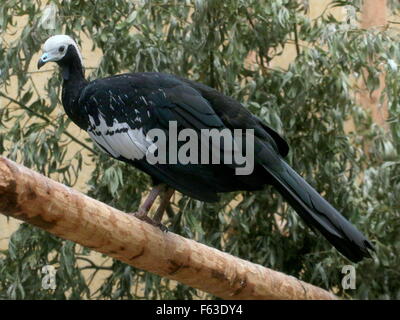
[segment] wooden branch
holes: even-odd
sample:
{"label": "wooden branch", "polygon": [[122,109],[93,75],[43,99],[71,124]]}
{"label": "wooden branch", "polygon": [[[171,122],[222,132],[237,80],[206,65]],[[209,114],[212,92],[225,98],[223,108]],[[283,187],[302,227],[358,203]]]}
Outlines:
{"label": "wooden branch", "polygon": [[322,289],[281,273],[241,259],[170,232],[166,233],[134,217],[84,195],[70,188],[0,156],[0,212],[6,215],[32,224],[62,238],[70,240],[119,260],[133,266],[185,284],[225,299],[337,299],[334,295]]}

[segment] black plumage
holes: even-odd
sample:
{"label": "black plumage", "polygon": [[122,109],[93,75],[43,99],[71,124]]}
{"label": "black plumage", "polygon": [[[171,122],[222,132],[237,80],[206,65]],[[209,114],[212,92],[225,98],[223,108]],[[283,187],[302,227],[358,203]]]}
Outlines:
{"label": "black plumage", "polygon": [[[50,61],[56,61],[61,67],[64,81],[63,86],[62,102],[67,115],[81,128],[87,131],[97,145],[111,156],[134,166],[150,175],[155,185],[164,184],[189,196],[204,201],[218,201],[218,193],[240,190],[260,190],[267,184],[272,184],[309,226],[319,231],[345,256],[356,263],[369,255],[368,249],[373,249],[372,244],[283,160],[288,152],[288,145],[284,139],[236,101],[205,85],[169,74],[151,72],[122,74],[89,82],[85,80],[79,51],[74,43],[65,40],[65,36],[56,36],[46,46],[55,52],[57,46],[65,46],[66,54],[52,59],[46,54],[45,58]],[[255,165],[253,173],[249,175],[235,175],[235,166],[220,164],[149,164],[144,157],[139,159],[148,145],[146,134],[150,129],[159,128],[167,133],[169,121],[177,121],[179,128],[190,128],[198,131],[202,129],[254,129]],[[48,61],[40,60],[39,66]]]}

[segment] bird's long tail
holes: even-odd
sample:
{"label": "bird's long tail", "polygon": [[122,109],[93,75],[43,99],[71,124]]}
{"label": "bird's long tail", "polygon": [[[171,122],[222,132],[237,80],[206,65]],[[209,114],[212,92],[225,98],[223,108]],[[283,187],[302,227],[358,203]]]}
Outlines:
{"label": "bird's long tail", "polygon": [[276,163],[272,166],[268,165],[263,165],[264,167],[272,177],[273,183],[279,192],[285,199],[311,228],[316,229],[340,252],[349,259],[354,262],[358,262],[365,257],[371,257],[368,249],[375,250],[367,238],[348,221],[299,175],[286,163],[283,159],[279,158],[280,163]]}

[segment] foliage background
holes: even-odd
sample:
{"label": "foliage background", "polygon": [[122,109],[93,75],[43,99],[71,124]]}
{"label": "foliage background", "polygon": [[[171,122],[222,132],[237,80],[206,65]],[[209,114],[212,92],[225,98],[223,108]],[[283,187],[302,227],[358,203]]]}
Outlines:
{"label": "foliage background", "polygon": [[[18,17],[26,17],[20,38],[12,43],[0,42],[0,153],[46,175],[56,176],[60,182],[73,186],[82,168],[82,150],[88,151],[96,166],[88,182],[90,196],[128,212],[134,211],[148,187],[149,178],[136,170],[102,155],[89,140],[78,140],[70,132],[70,123],[60,107],[61,78],[56,68],[46,88],[47,95],[37,95],[29,70],[32,57],[48,36],[64,32],[79,40],[84,33],[93,41],[93,47],[101,50],[103,57],[98,68],[85,71],[90,79],[126,71],[162,71],[181,75],[210,85],[237,99],[285,137],[291,146],[288,162],[319,190],[323,190],[326,198],[371,239],[376,247],[376,258],[357,264],[357,289],[344,291],[341,287],[341,267],[350,263],[303,224],[293,210],[269,187],[260,192],[224,194],[219,204],[207,204],[178,196],[171,209],[177,212],[168,222],[170,230],[250,261],[281,271],[335,292],[341,296],[362,299],[400,299],[400,217],[399,114],[399,37],[392,23],[383,31],[364,31],[359,29],[356,22],[360,1],[333,1],[331,6],[346,6],[349,13],[347,21],[339,21],[327,13],[311,21],[307,14],[307,1],[225,0],[190,0],[182,1],[144,0],[132,1],[114,0],[112,7],[108,1],[51,1],[58,9],[55,30],[44,29],[39,22],[45,4],[38,0],[7,0],[0,3],[0,30],[2,35],[11,31]],[[89,250],[59,239],[23,223],[11,237],[8,249],[0,253],[0,299],[85,299],[89,298],[132,299],[149,299],[214,298],[196,290],[125,265],[117,261],[101,266],[93,260]],[[385,72],[386,87],[381,102],[387,102],[390,113],[387,131],[374,124],[368,112],[359,105],[355,94],[366,86],[369,91],[378,88],[380,72]],[[270,62],[288,46],[295,44],[297,56],[286,70],[270,67]],[[48,264],[57,267],[57,287],[54,291],[41,289],[41,267]],[[98,290],[93,290],[86,272],[93,276],[100,270],[109,271]],[[12,76],[17,78],[19,91],[14,96],[6,90]],[[281,215],[286,223],[281,231],[273,214]],[[76,153],[66,152],[76,142],[80,147]],[[397,14],[397,4],[393,1],[393,13]],[[352,129],[344,130],[347,122]]]}

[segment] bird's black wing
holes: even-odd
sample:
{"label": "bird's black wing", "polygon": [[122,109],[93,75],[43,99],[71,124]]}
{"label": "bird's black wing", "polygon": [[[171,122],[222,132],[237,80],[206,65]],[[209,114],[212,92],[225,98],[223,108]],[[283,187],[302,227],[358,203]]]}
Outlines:
{"label": "bird's black wing", "polygon": [[149,164],[145,158],[149,147],[154,143],[146,134],[152,129],[162,129],[168,138],[169,123],[174,120],[180,129],[186,128],[198,131],[202,129],[222,129],[226,127],[207,101],[198,91],[172,77],[160,75],[156,77],[145,74],[127,74],[94,81],[85,88],[81,95],[79,102],[87,115],[88,127],[88,133],[98,146],[113,157],[132,164],[149,174],[158,182],[163,182],[188,195],[201,200],[214,201],[218,199],[217,192],[229,191],[232,185],[227,178],[224,182],[228,187],[223,186],[216,181],[215,168],[207,165],[195,164]]}
{"label": "bird's black wing", "polygon": [[210,104],[215,112],[223,122],[226,127],[232,129],[253,129],[255,136],[271,144],[283,158],[288,154],[289,147],[286,141],[274,130],[261,121],[262,120],[251,113],[238,102],[234,99],[221,93],[213,88],[200,83],[183,78],[178,78],[199,92]]}

